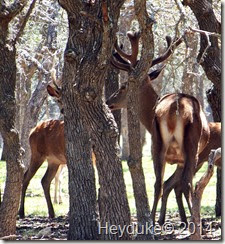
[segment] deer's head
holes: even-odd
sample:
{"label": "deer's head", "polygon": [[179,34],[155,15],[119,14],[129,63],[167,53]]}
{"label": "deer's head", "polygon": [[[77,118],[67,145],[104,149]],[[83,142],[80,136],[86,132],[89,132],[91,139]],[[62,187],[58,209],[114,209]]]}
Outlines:
{"label": "deer's head", "polygon": [[61,89],[57,84],[53,78],[53,85],[47,85],[47,91],[50,96],[54,97],[54,98],[58,105],[61,113],[63,114],[64,112],[62,101],[62,91]]}
{"label": "deer's head", "polygon": [[[138,53],[138,49],[139,45],[140,33],[138,32],[134,33],[128,32],[127,35],[130,41],[132,50],[131,54],[125,53],[119,46],[116,41],[115,48],[116,52],[114,52],[111,60],[111,64],[118,69],[123,70],[129,72],[134,69],[139,60],[137,59]],[[113,93],[107,100],[106,103],[111,110],[115,110],[123,108],[126,108],[127,104],[127,94],[129,87],[128,82],[124,82],[118,90]],[[182,42],[181,38],[172,42],[172,39],[168,36],[166,37],[167,45],[167,49],[164,54],[157,58],[152,61],[151,67],[164,61],[171,55],[176,47]],[[165,66],[164,64],[160,67],[153,71],[148,74],[146,79],[151,82],[153,80],[157,78]]]}

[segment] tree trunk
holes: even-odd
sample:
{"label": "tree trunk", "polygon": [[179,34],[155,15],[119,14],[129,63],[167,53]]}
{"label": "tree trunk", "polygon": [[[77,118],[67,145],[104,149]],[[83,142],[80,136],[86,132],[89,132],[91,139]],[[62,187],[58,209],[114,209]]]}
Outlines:
{"label": "tree trunk", "polygon": [[186,40],[188,44],[188,48],[186,45],[185,59],[185,63],[182,80],[182,92],[187,94],[191,94],[194,95],[194,84],[196,80],[195,78],[197,78],[192,74],[194,73],[193,68],[194,70],[194,65],[196,61],[197,50],[198,40],[195,36],[193,39],[193,35],[189,35],[191,36],[186,35]]}
{"label": "tree trunk", "polygon": [[2,126],[1,126],[1,131],[3,135],[4,143],[6,151],[6,168],[7,172],[5,189],[4,191],[3,200],[0,206],[0,238],[6,236],[14,235],[16,230],[16,220],[18,208],[19,206],[20,196],[22,188],[23,171],[23,167],[21,163],[21,156],[19,138],[17,131],[10,126],[11,130],[7,132],[2,130]]}
{"label": "tree trunk", "polygon": [[122,157],[121,155],[122,160],[128,160],[129,158],[129,145],[128,134],[127,113],[127,109],[122,109],[121,116],[121,127],[122,143]]}
{"label": "tree trunk", "polygon": [[[119,84],[118,75],[119,71],[118,71],[111,66],[108,71],[107,74],[107,76],[105,82],[105,97],[106,99],[110,97],[109,96],[117,90],[119,89]],[[112,112],[115,120],[116,121],[119,132],[118,143],[120,143],[121,125],[121,111],[119,110],[117,110]]]}
{"label": "tree trunk", "polygon": [[[213,84],[213,87],[207,91],[207,96],[208,100],[213,112],[214,121],[217,122],[221,121],[221,49],[219,46],[217,37],[213,36],[209,36],[210,45],[205,54],[204,53],[209,44],[205,35],[201,35],[200,48],[198,56],[198,60],[203,68],[209,80],[211,80]],[[191,1],[187,0],[183,0],[183,4],[189,6],[192,10],[199,24],[199,28],[206,31],[216,33],[221,33],[221,23],[217,20],[212,7],[212,1],[204,0],[193,0]],[[216,213],[221,212],[221,186],[222,184],[220,174],[219,172],[217,175],[217,190]],[[201,56],[204,54],[204,57]]]}
{"label": "tree trunk", "polygon": [[3,143],[3,139],[0,133],[0,162],[2,160],[2,156],[4,144]]}
{"label": "tree trunk", "polygon": [[216,202],[215,207],[216,217],[217,217],[221,216],[222,202],[222,173],[221,169],[217,168],[217,177],[216,192]]}
{"label": "tree trunk", "polygon": [[[59,3],[68,12],[69,28],[69,36],[67,46],[65,52],[65,62],[63,74],[62,92],[65,114],[65,130],[66,152],[69,174],[70,211],[69,216],[70,225],[69,230],[68,239],[72,240],[79,239],[130,239],[126,232],[122,237],[119,232],[113,234],[110,230],[112,225],[120,226],[129,225],[130,221],[130,214],[121,164],[118,152],[118,130],[111,115],[108,108],[103,101],[103,90],[107,69],[115,41],[115,33],[117,29],[117,23],[119,15],[119,11],[124,1],[109,2],[111,1],[102,1],[101,4],[93,2],[84,2],[80,1],[72,2],[67,0],[63,0]],[[95,153],[100,186],[99,202],[100,216],[99,226],[97,226],[95,210],[96,206],[95,178],[93,168],[91,164],[91,147]]]}
{"label": "tree trunk", "polygon": [[[209,89],[207,92],[207,96],[208,100],[213,112],[213,115],[214,121],[218,122],[221,121],[221,90],[217,90],[214,85],[213,88]],[[216,215],[217,217],[221,216],[222,202],[222,177],[222,173],[221,169],[218,168],[217,171],[217,175],[216,194],[216,200],[215,209]]]}
{"label": "tree trunk", "polygon": [[[0,237],[14,235],[16,230],[16,218],[19,204],[21,188],[22,188],[23,169],[21,161],[21,157],[19,137],[18,133],[15,128],[15,117],[16,113],[15,98],[16,70],[16,59],[15,61],[16,53],[15,47],[16,46],[12,45],[8,48],[6,40],[8,33],[8,22],[1,20],[0,25],[1,32],[0,35],[0,81],[0,132],[3,138],[4,144],[4,148],[6,155],[7,174],[5,187],[3,199],[0,206]],[[0,12],[1,15],[1,9]]]}
{"label": "tree trunk", "polygon": [[[142,147],[141,142],[140,125],[138,113],[139,113],[139,107],[138,109],[139,99],[138,88],[136,87],[133,88],[131,85],[136,85],[131,83],[129,86],[128,99],[128,107],[127,111],[128,117],[128,130],[129,146],[130,152],[128,162],[129,169],[131,174],[133,188],[137,215],[138,224],[141,226],[146,224],[146,223],[150,222],[150,211],[145,182],[145,178],[142,166]],[[138,236],[138,238],[145,239],[152,238],[144,235],[145,236]]]}
{"label": "tree trunk", "polygon": [[[142,41],[143,46],[142,49],[142,55],[140,60],[135,68],[131,73],[128,80],[129,84],[128,97],[127,113],[128,123],[128,130],[129,144],[130,154],[128,164],[130,171],[131,175],[135,201],[137,213],[138,225],[141,226],[146,225],[146,223],[151,223],[150,216],[150,212],[148,200],[145,183],[145,179],[142,166],[142,151],[141,138],[139,116],[139,95],[138,93],[141,83],[146,77],[147,70],[149,69],[151,61],[153,57],[154,42],[153,39],[152,27],[153,21],[149,17],[146,10],[146,1],[138,1],[134,1],[135,7],[135,12],[140,25]],[[152,239],[152,235],[145,233],[145,235],[138,235],[137,238],[140,239]]]}
{"label": "tree trunk", "polygon": [[[91,148],[88,131],[85,124],[82,113],[78,107],[81,107],[78,102],[74,107],[72,102],[70,105],[73,108],[71,112],[67,114],[65,110],[65,132],[66,152],[69,177],[69,204],[70,202],[69,211],[69,225],[68,240],[94,240],[98,239],[97,232],[97,225],[95,209],[96,209],[96,198],[95,179],[94,172],[91,160]],[[76,139],[76,143],[71,143],[75,137]],[[67,94],[68,98],[70,98],[68,92]]]}
{"label": "tree trunk", "polygon": [[[24,100],[20,107],[20,114],[19,118],[21,122],[20,129],[21,146],[24,148],[25,152],[24,158],[23,158],[26,169],[27,169],[30,163],[31,154],[29,142],[29,135],[31,130],[37,123],[41,109],[43,105],[47,98],[47,93],[46,88],[51,79],[51,75],[49,71],[52,69],[54,52],[58,51],[57,50],[56,43],[56,26],[52,23],[52,19],[55,19],[58,13],[58,3],[54,0],[54,11],[50,15],[51,19],[45,26],[45,31],[43,31],[44,35],[42,37],[42,45],[39,45],[38,50],[36,50],[37,53],[41,52],[41,50],[44,46],[46,54],[45,53],[45,58],[41,62],[43,67],[43,71],[39,71],[39,80],[37,85],[35,89],[32,94],[31,88],[32,80],[34,74],[37,69],[37,65],[32,63],[32,68],[23,67],[25,75],[21,77],[22,81],[19,82],[26,84],[26,92],[24,89],[24,85],[20,90],[20,94],[18,103],[21,103],[22,97]],[[46,46],[48,47],[48,52],[46,52]],[[23,98],[26,97],[26,99]]]}
{"label": "tree trunk", "polygon": [[[103,227],[107,226],[108,224],[118,226],[118,222],[122,226],[127,226],[130,222],[130,212],[127,198],[126,197],[126,190],[125,183],[123,179],[123,174],[118,143],[118,129],[113,119],[110,115],[110,113],[106,114],[104,111],[104,104],[100,103],[92,108],[87,116],[87,124],[89,120],[90,125],[93,129],[94,136],[93,139],[94,148],[94,152],[96,156],[96,163],[98,172],[100,188],[98,199],[100,219],[100,225]],[[106,239],[110,240],[115,239],[129,239],[129,235],[126,231],[121,237],[119,233],[117,235],[113,235],[110,233],[103,232],[101,239]]]}

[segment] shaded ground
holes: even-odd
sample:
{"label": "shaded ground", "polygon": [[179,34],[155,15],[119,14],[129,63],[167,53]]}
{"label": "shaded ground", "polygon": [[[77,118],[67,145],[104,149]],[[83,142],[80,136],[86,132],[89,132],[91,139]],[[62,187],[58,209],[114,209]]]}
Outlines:
{"label": "shaded ground", "polygon": [[68,223],[68,219],[66,216],[62,216],[52,219],[45,217],[32,216],[28,216],[27,218],[21,219],[17,221],[17,240],[67,240],[67,233],[69,225]]}
{"label": "shaded ground", "polygon": [[[66,240],[67,238],[68,226],[69,228],[68,219],[66,216],[62,216],[52,219],[44,217],[32,216],[27,217],[17,221],[17,236],[16,240]],[[156,232],[155,239],[160,240],[170,240],[179,239],[188,240],[189,236],[188,231],[184,229],[184,224],[179,222],[179,217],[168,215],[167,214],[167,219],[170,219],[170,222],[168,222],[162,227],[157,226],[155,230]],[[209,218],[202,218],[202,239],[209,240],[221,240],[221,221]],[[137,221],[133,217],[132,221]]]}

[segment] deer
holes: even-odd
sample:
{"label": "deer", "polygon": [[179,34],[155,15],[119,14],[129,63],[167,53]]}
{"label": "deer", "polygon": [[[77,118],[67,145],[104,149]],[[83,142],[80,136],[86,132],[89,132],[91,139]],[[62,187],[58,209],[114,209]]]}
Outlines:
{"label": "deer", "polygon": [[[162,185],[162,179],[164,168],[164,161],[165,161],[171,164],[178,164],[178,168],[176,174],[181,176],[185,171],[186,175],[186,185],[183,190],[184,190],[187,200],[190,199],[189,183],[190,185],[193,173],[188,174],[187,170],[188,160],[184,163],[183,146],[184,146],[182,142],[179,146],[173,140],[174,135],[171,139],[174,145],[173,147],[166,145],[166,148],[159,152],[157,148],[157,141],[155,138],[155,148],[151,149],[155,153],[154,157],[154,164],[156,176],[155,192],[153,208],[151,215],[154,222],[156,208],[161,195]],[[195,168],[197,154],[201,153],[201,152],[208,141],[210,130],[205,116],[197,99],[191,96],[183,94],[170,94],[162,100],[161,104],[166,101],[170,101],[170,105],[164,113],[173,110],[178,101],[182,108],[188,107],[189,119],[194,115],[197,119],[196,123],[197,137],[195,143],[195,151],[191,157],[192,166],[191,166],[193,172]],[[159,98],[151,83],[154,71],[149,74],[146,74],[146,79],[142,81],[139,87],[139,118],[142,124],[143,124],[150,134],[154,134],[156,138],[160,137],[156,128],[157,121],[155,113]],[[132,50],[130,55],[126,54],[116,43],[115,48],[117,52],[112,59],[112,64],[117,68],[129,72],[134,68],[137,62],[138,46],[138,38],[133,38],[136,36],[128,34],[128,37],[131,43]],[[127,92],[130,85],[126,82],[121,85],[120,89],[115,92],[108,98],[106,102],[111,110],[115,110],[125,108],[127,104]],[[151,67],[167,59],[173,51],[183,40],[180,38],[171,44],[170,41],[166,52],[161,56],[159,58],[153,59]],[[188,136],[184,128],[184,124],[179,121],[178,124],[182,129],[183,135]],[[182,221],[186,222],[186,216],[180,213]],[[182,199],[178,199],[178,206],[183,207],[182,201]],[[161,157],[160,162],[157,159],[157,153],[160,153]],[[183,153],[177,154],[180,145]],[[177,191],[179,197],[179,188],[174,188],[175,192]],[[174,124],[171,124],[171,129],[175,129]],[[178,136],[178,140],[182,141],[184,139]],[[155,121],[155,127],[153,127],[153,121]],[[166,123],[164,119],[161,123]],[[162,138],[158,141],[162,142]],[[186,148],[185,154],[187,154],[187,150]],[[165,160],[161,159],[165,156]],[[183,112],[178,110],[181,114]],[[190,203],[189,206],[191,208]]]}
{"label": "deer", "polygon": [[188,203],[192,215],[192,209],[193,179],[196,169],[199,153],[203,151],[204,148],[208,143],[210,132],[208,123],[199,101],[194,97],[190,95],[179,93],[175,94],[174,93],[165,95],[161,98],[156,106],[152,127],[152,155],[155,174],[156,178],[154,199],[151,217],[154,224],[157,205],[162,194],[163,186],[163,179],[165,167],[165,163],[168,162],[167,156],[171,157],[175,155],[180,161],[178,164],[182,162],[181,168],[182,166],[181,177],[182,177],[181,188]]}
{"label": "deer", "polygon": [[54,178],[55,180],[54,198],[54,203],[57,204],[61,204],[63,202],[62,197],[62,181],[61,177],[62,179],[62,174],[64,170],[65,166],[65,164],[61,164],[58,169],[56,174]]}
{"label": "deer", "polygon": [[[49,217],[53,219],[55,215],[50,195],[50,184],[55,177],[54,203],[62,203],[61,190],[61,181],[60,177],[63,169],[66,164],[66,160],[64,154],[65,151],[64,146],[64,122],[57,120],[51,120],[39,123],[36,127],[31,130],[29,137],[29,141],[31,152],[31,161],[29,166],[27,170],[24,175],[22,190],[21,201],[19,210],[19,214],[20,218],[24,218],[25,216],[24,208],[26,191],[30,181],[43,163],[47,159],[48,163],[48,167],[44,177],[42,179],[42,184],[48,208]],[[52,70],[51,74],[53,82],[55,89],[51,85],[47,85],[47,91],[50,95],[54,97],[60,109],[61,114],[63,114],[63,108],[61,98],[61,90],[57,84],[55,70]],[[58,149],[60,150],[56,154],[54,151],[55,142]],[[52,142],[48,139],[48,136],[51,136]],[[55,154],[56,159],[57,160],[53,159]]]}
{"label": "deer", "polygon": [[[181,221],[187,224],[187,220],[185,211],[184,210],[182,199],[182,191],[181,187],[182,179],[181,175],[183,169],[178,166],[173,174],[168,180],[164,182],[163,188],[163,192],[161,205],[160,214],[158,222],[161,225],[163,225],[165,221],[166,209],[167,202],[169,195],[172,190],[176,188],[175,192],[179,210],[179,213],[181,217]],[[221,147],[221,123],[217,122],[209,122],[210,136],[207,144],[203,150],[198,156],[197,169],[196,167],[195,173],[202,167],[203,163],[207,161],[212,150],[214,150]],[[222,168],[221,162],[221,158],[216,158],[214,159],[215,163],[214,163],[218,168]],[[189,209],[190,211],[190,205],[189,207],[188,205]]]}
{"label": "deer", "polygon": [[[41,182],[46,200],[48,209],[49,218],[54,218],[55,214],[50,194],[50,185],[56,174],[58,170],[60,165],[66,165],[65,149],[64,126],[64,121],[58,120],[49,120],[45,121],[39,122],[37,126],[32,129],[29,136],[29,141],[31,152],[31,159],[30,164],[27,170],[24,175],[19,213],[20,218],[25,218],[24,208],[26,191],[30,181],[33,177],[37,171],[46,159],[48,164],[46,172],[41,181]],[[95,163],[95,157],[92,152],[92,159],[94,165]]]}

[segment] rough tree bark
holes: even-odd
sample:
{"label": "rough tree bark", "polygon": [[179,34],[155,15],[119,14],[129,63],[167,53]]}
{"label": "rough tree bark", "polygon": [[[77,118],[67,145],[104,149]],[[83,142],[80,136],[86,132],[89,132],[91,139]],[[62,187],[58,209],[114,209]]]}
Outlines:
{"label": "rough tree bark", "polygon": [[[65,112],[65,125],[66,153],[69,172],[70,211],[69,216],[70,227],[69,228],[68,239],[130,239],[126,232],[122,237],[119,233],[113,233],[109,231],[107,227],[114,225],[129,225],[130,221],[130,214],[123,175],[121,162],[119,158],[118,135],[118,130],[109,110],[103,101],[103,90],[107,69],[115,41],[115,36],[120,9],[124,1],[79,1],[59,0],[60,5],[67,11],[69,24],[69,36],[67,46],[65,52],[65,61],[62,82],[62,95]],[[91,147],[94,150],[99,178],[100,190],[98,198],[100,213],[99,227],[97,225],[95,210],[96,206],[96,197],[94,173],[91,161]]]}
{"label": "rough tree bark", "polygon": [[0,1],[0,6],[0,77],[0,132],[3,138],[6,155],[6,165],[7,170],[6,183],[2,202],[0,208],[0,237],[9,236],[9,238],[15,234],[16,228],[16,219],[22,185],[23,173],[23,169],[18,131],[15,128],[15,121],[16,111],[15,96],[16,74],[16,53],[15,40],[8,40],[9,30],[9,24],[14,17],[21,12],[26,2],[27,1],[15,1],[11,4],[6,6],[4,1]]}
{"label": "rough tree bark", "polygon": [[[129,74],[128,83],[129,81],[128,100],[127,110],[128,124],[128,130],[129,142],[130,154],[128,162],[129,169],[131,174],[134,193],[135,202],[136,206],[138,223],[141,226],[147,223],[151,223],[150,216],[150,212],[146,189],[145,183],[145,179],[142,166],[142,150],[140,130],[139,113],[139,99],[138,92],[142,82],[146,77],[147,72],[150,67],[151,61],[153,59],[154,49],[154,43],[152,29],[153,20],[149,16],[146,9],[146,1],[142,1],[136,0],[134,4],[135,11],[140,27],[142,42],[142,53],[141,58],[133,71]],[[152,235],[138,235],[138,238],[143,239],[152,239]]]}
{"label": "rough tree bark", "polygon": [[[126,36],[126,34],[130,29],[132,21],[135,19],[135,13],[133,4],[127,2],[127,4],[123,6],[125,7],[122,13],[120,16],[119,23],[120,21],[119,28],[119,33],[123,33],[122,37]],[[122,109],[121,114],[121,126],[122,146],[122,157],[121,155],[122,160],[128,160],[129,158],[129,147],[128,132],[127,115],[127,111],[126,109]],[[144,126],[140,123],[141,144],[143,149],[143,147],[146,141],[145,138],[146,130]],[[129,45],[129,41],[128,39],[124,39],[123,41],[122,39],[123,46],[123,50],[128,53],[132,51],[130,50]],[[128,78],[128,76],[127,72],[121,71],[120,74],[120,83],[126,82]],[[115,92],[115,91],[116,90],[112,91]]]}
{"label": "rough tree bark", "polygon": [[[221,121],[221,97],[216,96],[222,91],[216,91],[218,90],[214,87],[207,91],[207,97],[210,104],[212,108],[214,120],[218,122]],[[222,202],[222,173],[221,169],[217,168],[217,175],[216,194],[216,202],[215,209],[216,215],[217,217],[221,216]]]}
{"label": "rough tree bark", "polygon": [[[221,49],[218,43],[218,38],[214,36],[209,36],[210,44],[208,41],[206,35],[202,34],[201,33],[200,48],[198,56],[198,60],[203,68],[208,78],[213,84],[212,88],[207,91],[207,95],[209,103],[213,111],[214,122],[221,122]],[[198,22],[199,28],[202,30],[214,33],[218,33],[221,34],[221,23],[217,19],[213,10],[212,1],[206,0],[183,0],[183,4],[190,7],[194,14]],[[221,171],[217,169],[217,192],[216,211],[217,217],[221,212],[221,184],[222,186],[221,177]],[[206,52],[204,51],[208,48]]]}
{"label": "rough tree bark", "polygon": [[[105,97],[106,99],[114,92],[119,89],[119,80],[118,73],[120,72],[112,67],[110,67],[107,73],[107,75],[105,81]],[[117,125],[119,132],[118,143],[120,142],[121,124],[121,111],[119,110],[115,110],[117,111],[113,111],[114,118],[117,124]]]}

